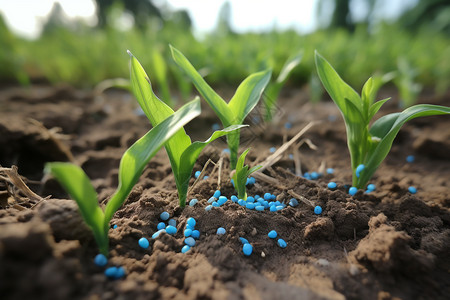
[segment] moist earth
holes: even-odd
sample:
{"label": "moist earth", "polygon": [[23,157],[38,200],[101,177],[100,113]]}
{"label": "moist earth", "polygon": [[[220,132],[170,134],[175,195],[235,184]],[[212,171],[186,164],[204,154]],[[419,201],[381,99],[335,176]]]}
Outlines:
{"label": "moist earth", "polygon": [[[163,148],[150,162],[126,201],[111,220],[110,241],[109,266],[124,266],[127,277],[111,281],[103,273],[105,268],[96,266],[92,261],[98,251],[91,232],[83,222],[76,205],[53,179],[44,177],[43,168],[48,161],[74,161],[86,171],[99,195],[99,201],[104,205],[116,188],[119,160],[124,151],[151,127],[129,94],[115,89],[99,95],[65,86],[32,86],[28,88],[4,87],[0,92],[0,166],[5,167],[17,166],[19,173],[32,191],[44,198],[38,201],[21,194],[12,195],[13,186],[0,177],[0,290],[1,299],[447,299],[450,294],[450,199],[449,187],[450,151],[450,120],[447,116],[428,117],[411,121],[400,132],[390,153],[371,181],[378,188],[369,194],[361,190],[353,197],[346,192],[351,180],[350,160],[346,144],[345,127],[337,109],[329,99],[312,105],[303,89],[289,89],[282,94],[272,122],[262,122],[260,106],[246,119],[251,128],[242,130],[242,148],[251,147],[247,160],[252,166],[262,162],[270,155],[270,147],[279,148],[313,120],[317,123],[302,136],[303,141],[289,148],[278,161],[264,171],[270,180],[259,178],[248,190],[249,195],[274,193],[280,202],[288,203],[291,198],[301,196],[298,207],[289,206],[278,212],[249,210],[229,201],[223,206],[205,212],[207,201],[218,188],[228,197],[235,193],[229,179],[229,165],[225,140],[216,141],[202,152],[193,171],[201,170],[208,160],[212,161],[204,170],[209,179],[199,180],[190,191],[187,199],[198,198],[196,206],[180,209],[170,163]],[[211,126],[219,121],[202,102],[202,115],[185,127],[193,140],[206,140],[212,132]],[[183,231],[188,217],[194,217],[201,235],[195,246],[183,255]],[[173,236],[162,233],[158,239],[151,239],[162,211],[167,211],[177,222],[178,232]],[[439,97],[424,95],[419,102],[450,106],[450,93]],[[253,254],[244,256],[239,237],[245,237],[253,246]],[[273,229],[288,243],[285,249],[266,235]],[[377,115],[400,110],[395,97]],[[306,180],[296,172],[324,172],[318,180]],[[151,241],[148,249],[139,248],[138,241],[143,236]],[[322,206],[323,212],[317,216],[309,203]],[[327,188],[328,181],[336,181],[338,188],[332,191]],[[406,163],[406,155],[415,155],[414,163]],[[226,235],[216,235],[218,227],[226,228]],[[417,194],[408,193],[408,186],[416,186]],[[395,91],[383,90],[381,94],[395,95]],[[325,168],[334,168],[334,174],[326,174]],[[293,128],[285,129],[285,122],[291,123]]]}

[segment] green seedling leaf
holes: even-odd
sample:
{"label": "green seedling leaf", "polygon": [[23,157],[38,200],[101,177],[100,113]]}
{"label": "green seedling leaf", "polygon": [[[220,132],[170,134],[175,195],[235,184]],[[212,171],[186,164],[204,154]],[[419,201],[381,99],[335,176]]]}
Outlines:
{"label": "green seedling leaf", "polygon": [[104,213],[98,203],[97,195],[87,176],[82,169],[77,166],[70,163],[64,163],[58,162],[46,164],[45,171],[52,174],[68,192],[71,197],[76,201],[84,220],[93,232],[96,241],[102,254],[108,255],[108,237],[109,223],[113,215],[123,203],[138,180],[144,168],[161,147],[181,128],[191,120],[200,114],[200,101],[197,99],[187,104],[152,129],[129,148],[122,157],[119,168],[119,184],[117,189],[111,199],[107,204]]}
{"label": "green seedling leaf", "polygon": [[[167,151],[174,175],[178,193],[180,206],[184,208],[186,201],[189,181],[195,163],[201,151],[210,143],[220,137],[237,131],[247,125],[240,125],[229,126],[219,131],[215,131],[209,139],[204,142],[197,142],[191,143],[191,140],[183,128],[179,129],[165,145],[166,153]],[[166,104],[159,99],[154,93],[152,89],[151,83],[145,71],[135,57],[130,52],[131,60],[131,83],[135,97],[153,126],[157,125],[165,118],[174,114],[174,111]]]}
{"label": "green seedling leaf", "polygon": [[243,152],[238,159],[236,166],[236,168],[232,177],[234,182],[235,189],[238,195],[239,200],[240,199],[247,200],[246,185],[247,179],[249,175],[263,167],[261,166],[255,166],[250,169],[249,170],[249,166],[244,166],[245,158],[248,153],[250,149],[249,147],[248,149]]}
{"label": "green seedling leaf", "polygon": [[[395,113],[384,116],[374,122],[369,132],[369,124],[374,116],[388,99],[381,100],[374,103],[378,89],[381,87],[380,82],[392,79],[392,76],[387,76],[386,79],[374,81],[370,78],[365,84],[362,90],[362,98],[349,86],[343,81],[329,63],[321,56],[316,52],[315,56],[317,69],[319,77],[327,91],[342,113],[346,127],[348,147],[350,152],[353,175],[352,184],[358,188],[364,188],[382,162],[388,154],[392,146],[393,141],[401,128],[406,122],[414,118],[433,115],[450,114],[450,108],[442,106],[432,105],[417,105],[409,108],[400,113]],[[356,173],[356,169],[360,164],[364,165],[363,171]]]}
{"label": "green seedling leaf", "polygon": [[[252,74],[241,83],[236,92],[228,104],[209,86],[203,78],[182,53],[174,47],[170,46],[173,58],[177,64],[189,77],[201,95],[220,119],[224,127],[232,125],[241,125],[245,118],[256,105],[269,81],[271,76],[271,71],[269,70]],[[231,168],[235,170],[237,159],[237,155],[239,146],[240,134],[238,130],[227,135],[227,141],[230,151],[230,160]]]}

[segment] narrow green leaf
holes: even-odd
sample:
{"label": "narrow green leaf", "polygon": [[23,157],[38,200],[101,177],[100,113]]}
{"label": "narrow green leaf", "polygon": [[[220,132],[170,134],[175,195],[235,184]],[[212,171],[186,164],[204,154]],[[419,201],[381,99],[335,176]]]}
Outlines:
{"label": "narrow green leaf", "polygon": [[262,168],[262,166],[260,165],[256,165],[258,166],[255,166],[249,169],[247,173],[247,177],[248,176],[253,173]]}
{"label": "narrow green leaf", "polygon": [[201,95],[210,106],[215,112],[225,127],[231,125],[230,121],[233,117],[233,116],[225,101],[209,86],[203,78],[197,71],[183,54],[178,50],[172,46],[170,46],[173,58],[176,63],[188,76],[192,81]]}
{"label": "narrow green leaf", "polygon": [[133,144],[124,154],[121,160],[119,170],[119,185],[116,192],[105,208],[105,230],[108,226],[107,224],[112,217],[115,211],[122,205],[132,188],[138,180],[144,168],[148,162],[167,141],[187,123],[199,115],[201,111],[200,100],[196,99],[181,107],[178,111],[171,115],[165,120],[156,126],[140,139]]}
{"label": "narrow green leaf", "polygon": [[315,55],[315,60],[318,74],[321,81],[327,91],[340,110],[344,117],[348,112],[348,106],[345,98],[349,99],[352,104],[361,112],[362,110],[362,103],[360,97],[357,92],[342,80],[338,74],[325,58],[323,58],[316,50]]}
{"label": "narrow green leaf", "polygon": [[369,111],[368,120],[371,120],[379,110],[383,104],[389,100],[390,100],[390,98],[386,98],[386,99],[381,100],[374,103],[370,106]]}
{"label": "narrow green leaf", "polygon": [[288,78],[293,69],[300,64],[301,61],[303,56],[303,50],[300,50],[297,54],[288,59],[282,68],[280,73],[276,81],[278,83],[284,84]]}
{"label": "narrow green leaf", "polygon": [[[129,52],[131,59],[131,66],[130,70],[131,76],[131,84],[133,92],[138,102],[152,125],[155,126],[159,124],[174,113],[174,111],[154,94],[150,81],[145,71],[137,59]],[[172,167],[178,170],[180,162],[179,160],[184,150],[191,144],[191,140],[182,127],[165,145]]]}
{"label": "narrow green leaf", "polygon": [[271,77],[271,70],[266,70],[266,71],[255,73],[247,77],[239,86],[235,94],[229,102],[228,106],[234,117],[232,120],[229,120],[230,124],[242,124],[245,118],[256,105],[261,97],[261,95],[268,83]]}
{"label": "narrow green leaf", "polygon": [[80,210],[82,216],[86,223],[94,230],[101,228],[103,220],[103,212],[98,203],[97,194],[89,179],[83,170],[79,167],[71,163],[57,162],[50,163],[46,163],[45,172],[52,174],[76,202]]}

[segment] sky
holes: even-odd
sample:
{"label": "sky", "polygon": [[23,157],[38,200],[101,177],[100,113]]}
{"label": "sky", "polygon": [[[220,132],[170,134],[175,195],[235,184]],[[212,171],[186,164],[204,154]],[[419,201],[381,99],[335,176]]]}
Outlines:
{"label": "sky", "polygon": [[[232,11],[232,28],[239,32],[251,30],[258,31],[271,29],[275,26],[279,29],[293,28],[301,32],[311,32],[316,28],[317,24],[315,8],[318,0],[230,0]],[[9,27],[16,33],[25,37],[36,37],[39,33],[47,15],[51,9],[55,0],[0,0],[0,11],[3,15]],[[167,3],[175,9],[187,9],[193,19],[194,27],[198,32],[205,32],[213,29],[217,22],[217,16],[220,8],[226,0],[154,0],[154,4]],[[84,17],[88,24],[96,24],[95,7],[93,0],[58,0],[66,14],[71,18]],[[394,17],[406,5],[412,5],[416,0],[380,0],[383,9],[382,13],[385,18]],[[363,15],[365,7],[357,4],[363,2],[354,0],[356,15]]]}

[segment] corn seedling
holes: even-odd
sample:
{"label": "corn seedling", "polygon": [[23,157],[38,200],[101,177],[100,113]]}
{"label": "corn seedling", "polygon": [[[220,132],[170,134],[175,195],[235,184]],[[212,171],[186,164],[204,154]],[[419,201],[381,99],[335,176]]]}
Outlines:
{"label": "corn seedling", "polygon": [[[221,130],[215,131],[209,139],[203,142],[196,141],[192,143],[190,138],[182,127],[165,145],[165,148],[169,157],[171,165],[174,175],[178,192],[180,206],[185,207],[189,183],[194,165],[201,151],[210,143],[218,138],[236,131],[246,126],[244,125],[233,125]],[[175,112],[155,95],[152,89],[151,83],[145,71],[137,59],[129,52],[131,59],[131,84],[133,92],[139,104],[152,125],[156,126]]]}
{"label": "corn seedling", "polygon": [[114,214],[123,203],[138,180],[148,162],[167,141],[182,128],[187,123],[200,114],[200,101],[197,99],[187,104],[161,122],[132,145],[123,155],[120,162],[118,179],[119,183],[117,190],[107,204],[104,211],[99,207],[97,194],[89,179],[83,170],[79,167],[73,164],[60,162],[48,163],[45,168],[45,173],[50,173],[56,178],[69,194],[76,202],[84,220],[91,229],[100,251],[104,255],[108,255],[108,237],[109,223]]}
{"label": "corn seedling", "polygon": [[418,74],[417,70],[412,67],[404,57],[400,57],[397,62],[398,70],[397,75],[394,82],[397,87],[399,91],[400,101],[402,107],[409,107],[416,103],[420,93],[422,89],[422,85],[414,81]]}
{"label": "corn seedling", "polygon": [[345,83],[333,68],[321,55],[316,52],[315,57],[316,66],[320,80],[341,112],[346,126],[348,146],[351,158],[352,174],[352,183],[354,187],[360,188],[364,188],[375,172],[378,167],[388,154],[392,146],[393,141],[401,128],[406,122],[417,117],[446,114],[450,114],[450,108],[442,106],[425,104],[412,106],[399,113],[393,113],[382,117],[375,121],[369,129],[369,124],[374,116],[385,102],[390,99],[386,99],[374,102],[377,90],[374,86],[372,78],[369,78],[363,87],[361,96],[347,84]]}
{"label": "corn seedling", "polygon": [[288,59],[283,66],[280,73],[275,82],[269,83],[267,87],[263,97],[263,101],[265,109],[265,121],[272,121],[274,111],[274,107],[277,101],[282,88],[288,79],[293,69],[299,65],[303,56],[303,51],[300,51],[295,55]]}
{"label": "corn seedling", "polygon": [[248,153],[250,149],[246,149],[240,156],[237,162],[236,168],[232,177],[234,184],[235,189],[238,194],[238,198],[240,199],[247,200],[246,186],[247,180],[250,174],[251,174],[263,167],[261,166],[255,166],[249,169],[249,165],[244,165],[245,158]]}
{"label": "corn seedling", "polygon": [[[261,96],[271,77],[271,71],[268,70],[252,74],[241,83],[232,99],[227,103],[211,88],[184,55],[178,50],[171,46],[172,56],[177,64],[190,78],[201,95],[218,116],[224,127],[243,124],[245,118],[253,109],[257,104]],[[236,168],[238,152],[241,131],[237,130],[227,135],[227,141],[230,152],[230,160],[231,170]]]}

